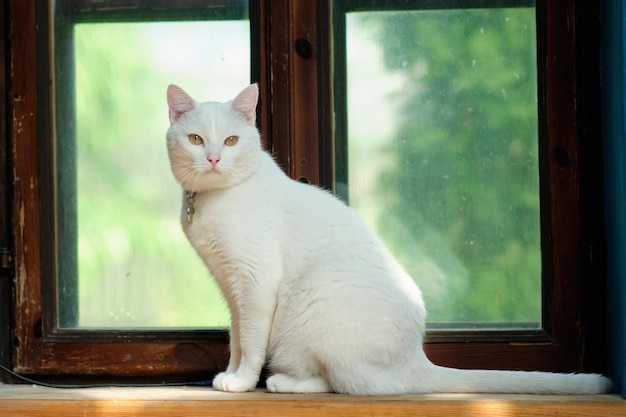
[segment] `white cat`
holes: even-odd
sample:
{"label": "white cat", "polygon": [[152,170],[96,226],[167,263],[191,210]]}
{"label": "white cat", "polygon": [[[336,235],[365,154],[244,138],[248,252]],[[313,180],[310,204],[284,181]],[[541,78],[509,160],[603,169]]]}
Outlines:
{"label": "white cat", "polygon": [[186,235],[217,281],[227,301],[232,317],[230,336],[231,355],[228,368],[214,378],[213,387],[224,391],[241,392],[255,389],[263,365],[268,362],[272,374],[267,381],[268,390],[274,392],[373,394],[460,392],[587,394],[608,392],[613,387],[609,379],[595,374],[568,375],[537,372],[462,370],[441,367],[430,363],[422,348],[426,314],[420,290],[381,242],[355,212],[327,192],[288,178],[269,155],[261,149],[260,136],[255,124],[258,89],[256,85],[247,86],[233,101],[198,103],[179,87],[170,85],[167,94],[171,127],[167,133],[167,145],[173,173],[186,192],[183,202],[182,223]]}

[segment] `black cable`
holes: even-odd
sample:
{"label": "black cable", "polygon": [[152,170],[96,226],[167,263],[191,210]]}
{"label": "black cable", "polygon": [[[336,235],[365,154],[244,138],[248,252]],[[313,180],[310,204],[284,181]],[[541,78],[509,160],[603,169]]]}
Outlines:
{"label": "black cable", "polygon": [[95,388],[109,388],[113,387],[118,388],[136,388],[159,387],[182,386],[211,386],[212,381],[199,381],[177,382],[150,383],[146,384],[122,384],[114,383],[92,384],[53,384],[35,380],[19,374],[0,364],[0,370],[23,382],[49,388],[60,389],[72,389]]}

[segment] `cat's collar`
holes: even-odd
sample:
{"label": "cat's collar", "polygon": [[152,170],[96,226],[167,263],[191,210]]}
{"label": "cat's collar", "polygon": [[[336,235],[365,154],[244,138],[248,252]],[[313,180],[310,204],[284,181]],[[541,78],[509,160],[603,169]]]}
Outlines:
{"label": "cat's collar", "polygon": [[187,221],[188,223],[192,223],[194,214],[195,212],[195,205],[194,207],[196,193],[198,192],[193,191],[185,190],[185,193],[187,208],[186,207]]}

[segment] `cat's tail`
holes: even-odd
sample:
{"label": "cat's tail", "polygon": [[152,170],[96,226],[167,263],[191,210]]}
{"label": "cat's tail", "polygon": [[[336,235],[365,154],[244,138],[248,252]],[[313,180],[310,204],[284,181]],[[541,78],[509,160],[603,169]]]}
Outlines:
{"label": "cat's tail", "polygon": [[544,372],[478,370],[466,370],[442,367],[429,363],[428,370],[416,382],[417,392],[441,392],[488,393],[514,393],[537,394],[601,394],[613,391],[613,383],[607,378],[598,374],[563,374]]}

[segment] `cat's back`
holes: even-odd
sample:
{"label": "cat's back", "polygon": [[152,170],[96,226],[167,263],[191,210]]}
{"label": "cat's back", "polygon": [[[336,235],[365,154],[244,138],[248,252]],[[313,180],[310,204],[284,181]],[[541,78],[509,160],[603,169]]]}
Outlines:
{"label": "cat's back", "polygon": [[291,180],[287,187],[286,197],[282,201],[282,213],[286,237],[285,251],[290,253],[290,257],[303,258],[315,263],[330,259],[339,260],[361,260],[367,263],[380,263],[387,260],[389,254],[378,238],[355,211],[328,191],[317,187]]}

